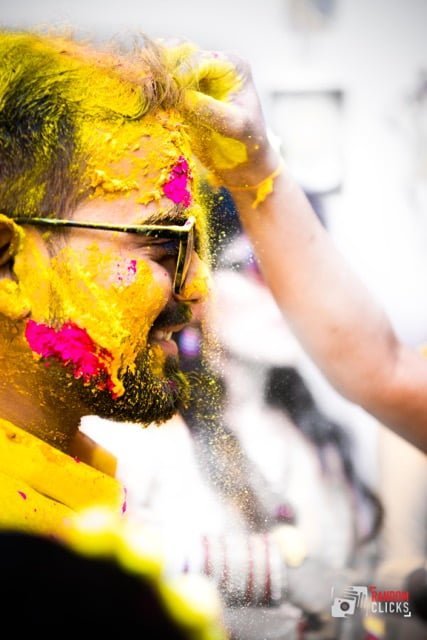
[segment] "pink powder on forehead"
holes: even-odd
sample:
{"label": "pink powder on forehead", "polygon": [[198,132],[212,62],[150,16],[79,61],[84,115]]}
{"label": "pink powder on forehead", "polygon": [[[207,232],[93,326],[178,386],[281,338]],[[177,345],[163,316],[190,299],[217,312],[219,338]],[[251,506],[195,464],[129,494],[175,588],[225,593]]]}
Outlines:
{"label": "pink powder on forehead", "polygon": [[113,359],[108,350],[100,347],[91,339],[86,330],[79,327],[75,324],[70,322],[66,323],[58,330],[45,324],[29,320],[26,325],[25,336],[30,347],[37,354],[46,359],[51,358],[71,367],[75,378],[80,379],[87,383],[92,380],[96,380],[99,389],[108,389],[112,395],[113,384],[106,365]]}
{"label": "pink powder on forehead", "polygon": [[166,196],[175,203],[184,205],[186,207],[190,205],[191,201],[191,193],[189,189],[189,184],[191,180],[190,170],[187,160],[182,156],[180,156],[176,164],[172,168],[167,181],[163,186],[163,191]]}

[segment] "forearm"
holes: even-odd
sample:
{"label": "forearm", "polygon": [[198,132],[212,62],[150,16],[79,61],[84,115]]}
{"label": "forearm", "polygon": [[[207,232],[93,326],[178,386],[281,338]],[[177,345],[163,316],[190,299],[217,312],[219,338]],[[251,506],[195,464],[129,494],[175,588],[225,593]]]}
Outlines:
{"label": "forearm", "polygon": [[[248,65],[237,58],[205,52],[194,62],[199,85],[188,95],[183,107],[198,134],[198,152],[203,163],[214,171],[220,183],[230,188],[247,232],[258,255],[266,281],[296,334],[307,351],[337,389],[349,399],[358,403],[417,446],[427,451],[427,365],[418,354],[411,352],[399,343],[386,316],[345,262],[318,221],[300,188],[285,171],[276,176],[279,159],[269,144],[264,119]],[[235,82],[229,92],[220,92],[217,85],[226,69],[234,75]],[[274,191],[247,188],[255,186],[270,187],[272,181],[263,181],[267,176],[274,176]],[[234,154],[236,144],[242,153]],[[201,79],[204,89],[200,91]]]}
{"label": "forearm", "polygon": [[[367,290],[350,269],[317,219],[302,191],[285,169],[274,181],[274,191],[254,209],[255,192],[250,190],[231,189],[244,226],[259,258],[262,271],[266,281],[294,331],[307,351],[335,387],[346,397],[362,406],[422,449],[427,450],[427,363],[417,354],[402,346],[398,341],[384,312],[374,301]],[[266,162],[263,175],[267,175],[279,161],[273,157]],[[246,180],[257,185],[259,174]]]}
{"label": "forearm", "polygon": [[397,351],[394,373],[391,377],[391,382],[384,384],[383,392],[379,392],[375,404],[372,408],[367,407],[382,423],[390,427],[398,434],[427,454],[427,360],[417,352],[405,346],[400,344]]}

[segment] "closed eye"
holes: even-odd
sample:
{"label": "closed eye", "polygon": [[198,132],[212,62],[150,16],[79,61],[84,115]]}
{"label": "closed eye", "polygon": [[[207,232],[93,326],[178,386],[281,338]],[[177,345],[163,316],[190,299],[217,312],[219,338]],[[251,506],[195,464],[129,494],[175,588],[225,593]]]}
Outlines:
{"label": "closed eye", "polygon": [[179,251],[179,239],[166,239],[162,240],[150,241],[149,243],[145,243],[141,246],[144,256],[156,262],[161,262],[171,257],[176,258]]}

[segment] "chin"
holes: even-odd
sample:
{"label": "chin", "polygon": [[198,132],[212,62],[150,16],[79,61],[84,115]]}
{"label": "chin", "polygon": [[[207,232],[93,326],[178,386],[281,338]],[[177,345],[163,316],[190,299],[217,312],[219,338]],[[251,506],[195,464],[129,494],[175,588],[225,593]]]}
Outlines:
{"label": "chin", "polygon": [[186,376],[179,368],[177,357],[167,357],[162,375],[155,375],[149,366],[147,358],[143,355],[136,364],[136,369],[134,373],[126,372],[120,377],[125,390],[124,394],[118,398],[113,399],[109,391],[96,388],[93,384],[85,385],[80,381],[76,379],[78,395],[87,408],[88,413],[112,420],[135,422],[145,425],[152,423],[162,423],[172,417],[175,413],[184,409],[188,406],[190,394],[190,386]]}

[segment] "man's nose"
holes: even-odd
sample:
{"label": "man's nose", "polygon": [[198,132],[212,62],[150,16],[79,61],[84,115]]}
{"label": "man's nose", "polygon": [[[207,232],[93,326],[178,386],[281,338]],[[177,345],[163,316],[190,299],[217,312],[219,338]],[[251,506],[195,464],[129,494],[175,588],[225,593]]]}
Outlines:
{"label": "man's nose", "polygon": [[198,303],[202,302],[206,299],[211,287],[211,279],[209,267],[198,255],[194,250],[192,256],[192,257],[182,290],[179,294],[173,294],[176,300],[185,302]]}

